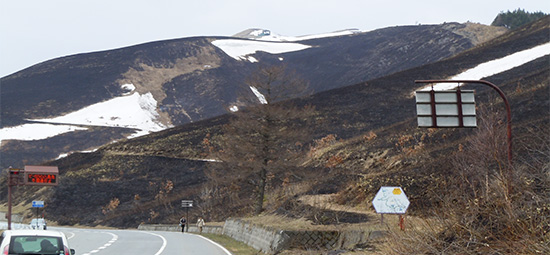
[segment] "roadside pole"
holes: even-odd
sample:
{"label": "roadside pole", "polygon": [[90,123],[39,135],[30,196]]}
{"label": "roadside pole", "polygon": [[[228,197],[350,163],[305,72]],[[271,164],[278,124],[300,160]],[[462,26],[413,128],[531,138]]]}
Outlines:
{"label": "roadside pole", "polygon": [[24,172],[20,169],[12,168],[10,167],[8,170],[8,211],[6,215],[6,216],[8,223],[7,229],[11,231],[12,200],[12,190],[13,186],[16,186],[24,184],[20,181],[20,179]]}
{"label": "roadside pole", "polygon": [[[507,148],[509,171],[508,169],[506,179],[507,183],[507,192],[509,196],[512,190],[512,168],[513,164],[512,159],[513,159],[512,146],[512,121],[511,110],[509,102],[504,93],[499,87],[492,83],[484,80],[416,80],[415,83],[435,84],[438,83],[457,83],[458,90],[456,91],[460,92],[460,83],[467,84],[480,84],[488,86],[495,90],[500,96],[503,100],[506,111],[507,123]],[[436,114],[435,107],[432,111],[433,118],[436,119]],[[433,123],[434,127],[438,127],[437,123]],[[432,106],[436,104],[436,102],[432,102]],[[432,94],[434,92],[432,84]],[[459,105],[461,100],[458,100]],[[457,108],[462,109],[462,106]],[[458,127],[465,127],[463,126],[455,126]],[[457,93],[458,96],[461,93]]]}
{"label": "roadside pole", "polygon": [[13,186],[33,185],[36,186],[56,186],[58,183],[58,177],[59,171],[57,166],[27,166],[23,169],[18,169],[10,167],[8,170],[8,211],[6,216],[8,223],[7,229],[11,231],[12,201],[12,190]]}
{"label": "roadside pole", "polygon": [[[509,102],[506,97],[503,91],[499,87],[492,83],[484,80],[416,80],[415,83],[425,83],[429,84],[440,83],[457,83],[460,85],[460,83],[469,83],[480,84],[488,86],[495,90],[499,94],[503,101],[505,106],[507,115],[506,114],[507,120],[507,142],[508,158],[508,162],[511,167],[512,163],[512,129],[511,110]],[[456,86],[460,89],[460,86]]]}
{"label": "roadside pole", "polygon": [[8,211],[6,216],[7,218],[8,224],[7,229],[10,230],[11,230],[11,220],[12,202],[12,194],[11,196],[12,191],[11,176],[10,176],[8,180]]}
{"label": "roadside pole", "polygon": [[186,232],[188,232],[189,225],[191,221],[190,222],[189,215],[189,208],[193,207],[193,200],[182,200],[181,203],[182,208],[186,208],[186,218],[187,222],[185,228],[186,228]]}

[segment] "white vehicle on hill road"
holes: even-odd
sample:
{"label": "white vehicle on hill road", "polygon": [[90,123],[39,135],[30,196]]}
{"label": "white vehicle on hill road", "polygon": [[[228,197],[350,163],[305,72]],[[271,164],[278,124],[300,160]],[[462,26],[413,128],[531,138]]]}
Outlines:
{"label": "white vehicle on hill road", "polygon": [[75,255],[75,250],[70,248],[67,238],[62,232],[46,230],[45,231],[27,230],[5,230],[0,237],[0,250],[2,255],[18,254],[33,255]]}
{"label": "white vehicle on hill road", "polygon": [[36,219],[32,219],[30,224],[28,225],[33,229],[42,230],[46,230],[47,228],[47,224],[45,219],[41,218],[34,218]]}

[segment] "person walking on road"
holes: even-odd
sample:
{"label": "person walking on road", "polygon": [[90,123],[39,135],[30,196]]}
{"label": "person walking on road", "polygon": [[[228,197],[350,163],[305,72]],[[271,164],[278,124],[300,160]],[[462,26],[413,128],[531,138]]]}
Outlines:
{"label": "person walking on road", "polygon": [[203,218],[201,217],[199,217],[197,221],[197,226],[199,230],[199,234],[202,234],[203,227],[205,226],[205,223]]}
{"label": "person walking on road", "polygon": [[183,232],[185,231],[186,219],[183,215],[182,218],[180,220],[180,224],[179,224],[182,230],[180,231]]}

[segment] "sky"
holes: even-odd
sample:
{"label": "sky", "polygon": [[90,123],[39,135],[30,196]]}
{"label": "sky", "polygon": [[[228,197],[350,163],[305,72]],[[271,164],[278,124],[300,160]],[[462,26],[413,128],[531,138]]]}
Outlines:
{"label": "sky", "polygon": [[205,0],[199,1],[181,0],[0,0],[0,78],[44,61],[59,57],[83,53],[114,49],[153,41],[196,36],[230,36],[250,28],[263,28],[284,36],[299,36],[326,33],[346,29],[357,29],[365,31],[398,25],[439,24],[446,22],[473,22],[489,25],[499,13],[520,8],[530,12],[541,11],[550,14],[550,3],[546,0],[468,0],[452,1],[430,0],[234,0]]}

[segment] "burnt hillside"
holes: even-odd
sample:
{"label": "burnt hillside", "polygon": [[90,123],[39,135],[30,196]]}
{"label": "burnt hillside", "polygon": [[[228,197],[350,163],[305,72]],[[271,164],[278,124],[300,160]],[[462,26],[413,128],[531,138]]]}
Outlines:
{"label": "burnt hillside", "polygon": [[[335,137],[327,147],[309,155],[304,164],[294,169],[295,176],[289,180],[294,185],[306,188],[299,194],[338,193],[346,203],[364,203],[380,185],[403,185],[415,205],[410,209],[413,214],[421,214],[436,201],[426,197],[431,188],[443,188],[434,184],[449,170],[447,163],[455,150],[475,133],[475,129],[450,129],[431,131],[416,128],[415,103],[411,93],[420,87],[413,82],[417,79],[431,79],[448,77],[490,59],[546,42],[550,24],[547,19],[527,26],[448,59],[354,85],[316,94],[307,98],[295,99],[297,103],[314,105],[317,111],[316,122],[311,128],[317,139],[330,136]],[[64,224],[100,224],[134,227],[141,222],[172,222],[178,217],[179,209],[178,204],[181,199],[193,199],[199,203],[196,212],[212,220],[221,220],[230,216],[241,216],[250,211],[247,203],[251,197],[246,183],[236,188],[239,199],[223,196],[231,190],[219,189],[203,173],[205,164],[216,164],[206,161],[202,143],[204,138],[220,136],[220,125],[226,123],[228,115],[184,125],[142,137],[104,146],[95,152],[83,154],[76,153],[66,158],[48,163],[59,167],[63,174],[59,186],[37,194],[44,196],[49,205],[49,214]],[[550,74],[549,55],[485,79],[499,85],[509,97],[512,106],[515,138],[518,145],[515,156],[522,158],[527,152],[521,145],[533,140],[529,130],[549,130],[550,118],[549,80]],[[291,196],[269,201],[267,209],[289,215],[306,211]],[[476,100],[481,108],[500,109],[502,102],[488,89],[465,85],[476,90]],[[275,177],[269,192],[277,192],[282,180]],[[37,189],[27,188],[28,200]],[[118,199],[121,203],[113,209],[112,199]],[[359,178],[372,174],[379,177],[372,179]],[[68,204],[78,205],[69,208]]]}
{"label": "burnt hillside", "polygon": [[[80,109],[84,107],[122,96],[127,92],[121,85],[134,84],[136,93],[142,95],[150,93],[157,103],[158,122],[166,126],[178,126],[226,114],[228,107],[235,103],[239,91],[250,91],[243,86],[245,78],[260,65],[283,64],[307,80],[315,93],[351,85],[446,58],[456,54],[503,33],[506,29],[469,23],[464,24],[448,23],[439,25],[403,26],[386,28],[345,36],[323,38],[295,42],[312,47],[304,50],[277,54],[258,51],[248,56],[257,59],[259,63],[233,59],[211,42],[216,40],[237,39],[228,37],[194,37],[147,43],[113,50],[81,54],[59,58],[44,62],[0,79],[0,102],[1,128],[30,123],[32,119],[57,117]],[[88,129],[34,141],[4,140],[0,150],[4,157],[0,163],[1,167],[34,164],[53,159],[61,154],[95,149],[102,145],[124,138],[137,131],[126,127],[114,126],[106,127],[82,124],[78,126]]]}

